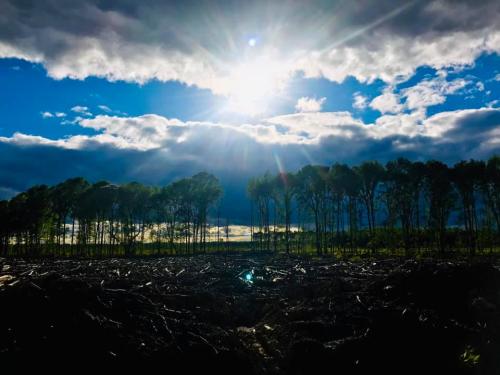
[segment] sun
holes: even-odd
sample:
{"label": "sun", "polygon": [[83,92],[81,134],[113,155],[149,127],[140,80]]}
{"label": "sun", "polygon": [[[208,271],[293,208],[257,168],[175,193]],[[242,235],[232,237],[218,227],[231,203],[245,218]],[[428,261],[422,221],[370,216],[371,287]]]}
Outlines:
{"label": "sun", "polygon": [[283,90],[285,86],[287,78],[286,69],[275,60],[264,56],[236,65],[230,72],[228,79],[228,92],[227,111],[253,116],[266,112],[270,107],[275,99]]}

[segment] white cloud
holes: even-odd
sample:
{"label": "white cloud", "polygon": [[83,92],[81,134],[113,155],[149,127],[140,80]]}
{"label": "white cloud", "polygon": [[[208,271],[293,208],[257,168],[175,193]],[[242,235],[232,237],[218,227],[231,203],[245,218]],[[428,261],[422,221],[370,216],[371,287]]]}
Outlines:
{"label": "white cloud", "polygon": [[[122,117],[102,115],[92,118],[80,118],[78,125],[96,130],[100,134],[93,136],[74,136],[58,140],[50,140],[40,137],[17,133],[11,138],[0,138],[4,142],[23,144],[31,144],[35,143],[73,149],[85,148],[88,143],[110,144],[116,147],[143,151],[159,149],[166,149],[179,144],[190,144],[196,139],[224,137],[237,138],[244,136],[260,144],[279,145],[318,145],[331,136],[348,142],[345,147],[353,146],[353,142],[380,141],[394,137],[404,137],[407,141],[417,137],[423,137],[437,144],[443,142],[443,138],[453,130],[463,128],[464,119],[473,116],[500,116],[498,109],[482,108],[483,109],[445,112],[427,118],[424,109],[402,114],[389,114],[379,117],[375,123],[365,123],[358,119],[353,118],[349,112],[321,112],[299,113],[272,117],[256,124],[243,124],[235,125],[206,122],[185,122],[156,115],[145,115],[137,117]],[[475,136],[482,131],[478,128],[464,129]],[[448,142],[455,141],[450,138]]]}
{"label": "white cloud", "polygon": [[98,108],[105,112],[112,112],[112,111],[108,106],[104,105],[98,105]]}
{"label": "white cloud", "polygon": [[[446,80],[446,75],[438,74],[437,78],[425,79],[415,85],[405,89],[400,92],[395,92],[393,87],[389,86],[385,89],[383,94],[374,98],[370,103],[370,107],[379,111],[383,114],[394,114],[399,113],[405,110],[415,111],[419,111],[433,105],[443,104],[449,95],[458,94],[473,82],[462,78],[458,78],[450,81]],[[484,87],[481,82],[477,82],[472,91],[481,91]]]}
{"label": "white cloud", "polygon": [[447,95],[451,95],[466,87],[470,82],[464,79],[456,79],[452,81],[447,81],[441,78],[435,78],[421,81],[416,85],[402,91],[402,96],[406,98],[406,107],[409,109],[415,109],[428,107],[434,105],[445,103]]}
{"label": "white cloud", "polygon": [[[299,113],[274,117],[256,124],[227,124],[204,122],[185,122],[156,115],[133,117],[99,116],[80,120],[80,126],[96,130],[97,135],[82,135],[51,139],[33,135],[17,133],[9,137],[0,137],[0,168],[9,181],[0,179],[0,185],[20,190],[35,183],[55,182],[78,174],[93,180],[127,181],[134,180],[151,183],[159,183],[205,170],[234,179],[240,183],[257,174],[276,170],[276,160],[288,170],[295,170],[308,163],[331,165],[335,161],[357,163],[368,158],[385,161],[403,156],[413,159],[438,158],[445,161],[473,158],[486,158],[500,151],[500,108],[482,108],[478,109],[444,112],[427,118],[423,109],[407,113],[381,116],[375,123],[364,123],[347,112],[321,112]],[[34,158],[42,159],[45,163],[33,163]],[[52,168],[57,161],[58,168]]]}
{"label": "white cloud", "polygon": [[66,116],[66,113],[62,112],[55,112],[43,111],[45,112],[41,112],[41,116],[45,119],[48,118],[58,117],[56,118],[62,118]]}
{"label": "white cloud", "polygon": [[72,111],[76,113],[80,114],[84,116],[92,116],[92,113],[90,112],[88,107],[84,106],[77,105],[77,106],[72,107],[71,110]]}
{"label": "white cloud", "polygon": [[317,99],[309,97],[300,97],[295,105],[295,109],[299,112],[317,112],[321,111],[322,107],[326,100],[326,96],[319,99]]}
{"label": "white cloud", "polygon": [[103,132],[103,134],[114,139],[120,138],[132,148],[144,150],[158,148],[166,141],[176,137],[172,133],[180,130],[184,124],[178,120],[174,119],[171,120],[161,116],[155,115],[145,115],[137,117],[121,117],[101,115],[91,119],[83,119],[78,122],[82,127],[89,128]]}
{"label": "white cloud", "polygon": [[495,81],[500,81],[500,73],[498,73],[494,78]]}
{"label": "white cloud", "polygon": [[362,82],[372,82],[378,78],[390,83],[395,83],[403,81],[413,75],[417,67],[424,65],[437,69],[449,67],[461,68],[472,65],[476,58],[484,51],[493,52],[500,52],[499,44],[495,44],[500,38],[500,32],[496,31],[489,35],[484,32],[467,33],[463,32],[456,32],[435,37],[425,36],[410,38],[401,36],[376,33],[371,34],[372,41],[367,42],[367,46],[342,46],[324,50],[318,53],[314,52],[302,60],[301,66],[305,73],[306,77],[316,77],[321,76],[333,81],[341,82],[349,76],[353,76]]}
{"label": "white cloud", "polygon": [[[321,137],[328,136],[334,136],[351,137],[357,133],[364,124],[361,120],[354,119],[351,113],[344,111],[339,112],[322,112],[300,113],[277,116],[267,119],[260,125],[275,130],[266,137],[259,137],[260,141],[271,143],[286,143],[309,144],[319,143]],[[252,126],[247,126],[247,130],[252,134]],[[284,131],[277,131],[276,126],[284,128]]]}
{"label": "white cloud", "polygon": [[70,125],[79,124],[80,121],[84,119],[82,116],[77,116],[70,120],[70,119],[63,120],[61,123],[63,125]]}
{"label": "white cloud", "polygon": [[[222,11],[211,3],[174,5],[170,2],[158,1],[138,2],[126,5],[119,2],[103,3],[96,0],[74,0],[69,8],[56,3],[8,3],[2,8],[3,21],[0,25],[0,57],[15,57],[44,64],[50,76],[57,79],[67,78],[82,79],[92,76],[143,83],[154,78],[162,81],[177,80],[187,84],[210,89],[216,93],[227,93],[231,86],[229,81],[236,65],[260,54],[276,62],[285,77],[302,70],[306,77],[322,77],[334,81],[342,81],[350,75],[365,83],[379,78],[391,84],[411,76],[417,67],[427,65],[438,69],[471,65],[482,52],[500,52],[499,2],[495,0],[454,2],[449,0],[408,2],[401,0],[377,2],[368,0],[361,5],[349,3],[342,7],[325,7],[324,2],[274,2],[267,7],[258,2],[243,2],[227,11]],[[258,27],[260,36],[258,46],[250,47],[242,34]],[[213,19],[217,19],[218,28],[213,27]],[[281,14],[278,19],[268,14]]]}
{"label": "white cloud", "polygon": [[383,114],[388,113],[398,113],[403,110],[403,106],[400,102],[400,99],[398,95],[391,92],[391,88],[389,88],[381,95],[374,98],[369,104],[371,108],[377,110]]}
{"label": "white cloud", "polygon": [[363,109],[367,107],[368,103],[368,98],[360,93],[361,92],[355,92],[353,96],[353,108],[359,109]]}

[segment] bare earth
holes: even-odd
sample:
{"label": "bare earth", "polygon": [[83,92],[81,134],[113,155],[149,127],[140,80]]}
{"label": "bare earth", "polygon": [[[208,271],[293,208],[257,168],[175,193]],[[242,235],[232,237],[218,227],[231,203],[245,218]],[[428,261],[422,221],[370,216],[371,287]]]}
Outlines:
{"label": "bare earth", "polygon": [[65,260],[28,262],[0,258],[0,362],[3,368],[48,368],[56,370],[140,368],[147,371],[160,367],[166,373],[249,374],[278,373],[304,374],[325,373],[345,374],[386,373],[498,374],[500,370],[500,272],[495,262],[421,261],[392,259],[351,263],[330,260],[264,255],[201,255],[195,257],[88,260]]}

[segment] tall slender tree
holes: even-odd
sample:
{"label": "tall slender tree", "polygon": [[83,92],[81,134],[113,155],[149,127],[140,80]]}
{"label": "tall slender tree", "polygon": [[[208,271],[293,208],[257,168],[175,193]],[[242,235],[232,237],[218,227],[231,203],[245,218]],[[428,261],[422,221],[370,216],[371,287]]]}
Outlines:
{"label": "tall slender tree", "polygon": [[383,180],[385,176],[385,169],[378,161],[367,161],[356,167],[354,167],[354,171],[359,175],[361,183],[359,192],[365,206],[367,214],[368,227],[371,235],[372,234],[376,226],[375,201],[377,190],[380,184]]}

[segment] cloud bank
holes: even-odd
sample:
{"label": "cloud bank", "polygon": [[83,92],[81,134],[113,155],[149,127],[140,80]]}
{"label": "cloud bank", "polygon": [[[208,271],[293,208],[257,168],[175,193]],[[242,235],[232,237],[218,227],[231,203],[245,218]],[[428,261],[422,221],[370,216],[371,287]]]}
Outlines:
{"label": "cloud bank", "polygon": [[122,117],[103,115],[79,120],[79,126],[96,130],[97,135],[79,135],[58,139],[50,139],[38,136],[16,133],[10,137],[0,137],[0,153],[5,156],[0,161],[0,167],[4,172],[0,185],[20,190],[31,182],[49,181],[80,174],[96,179],[126,180],[139,179],[157,184],[176,176],[187,175],[204,169],[237,179],[277,168],[276,157],[288,169],[296,169],[307,163],[332,163],[337,160],[352,163],[367,159],[387,160],[400,156],[406,156],[416,159],[438,158],[450,162],[466,158],[486,158],[500,148],[500,108],[483,108],[444,112],[426,118],[421,112],[381,116],[374,123],[366,124],[346,112],[298,113],[270,118],[255,124],[238,125],[204,122],[185,122],[156,115],[145,115],[137,117]]}
{"label": "cloud bank", "polygon": [[[283,71],[304,73],[306,77],[320,77],[339,82],[351,75],[363,82],[379,79],[392,83],[411,76],[418,66],[428,65],[437,69],[451,67],[456,69],[473,63],[480,53],[500,51],[500,3],[495,0],[475,1],[471,0],[399,1],[388,0],[347,2],[301,1],[271,2],[242,0],[205,2],[189,1],[126,1],[76,0],[69,2],[61,0],[37,1],[2,0],[0,4],[0,57],[14,57],[44,64],[50,76],[56,79],[69,78],[82,79],[92,76],[143,83],[153,79],[164,81],[175,80],[224,94],[231,90],[230,77],[234,67],[249,56],[266,56],[277,62]],[[249,47],[250,35],[257,35],[258,44]]]}

